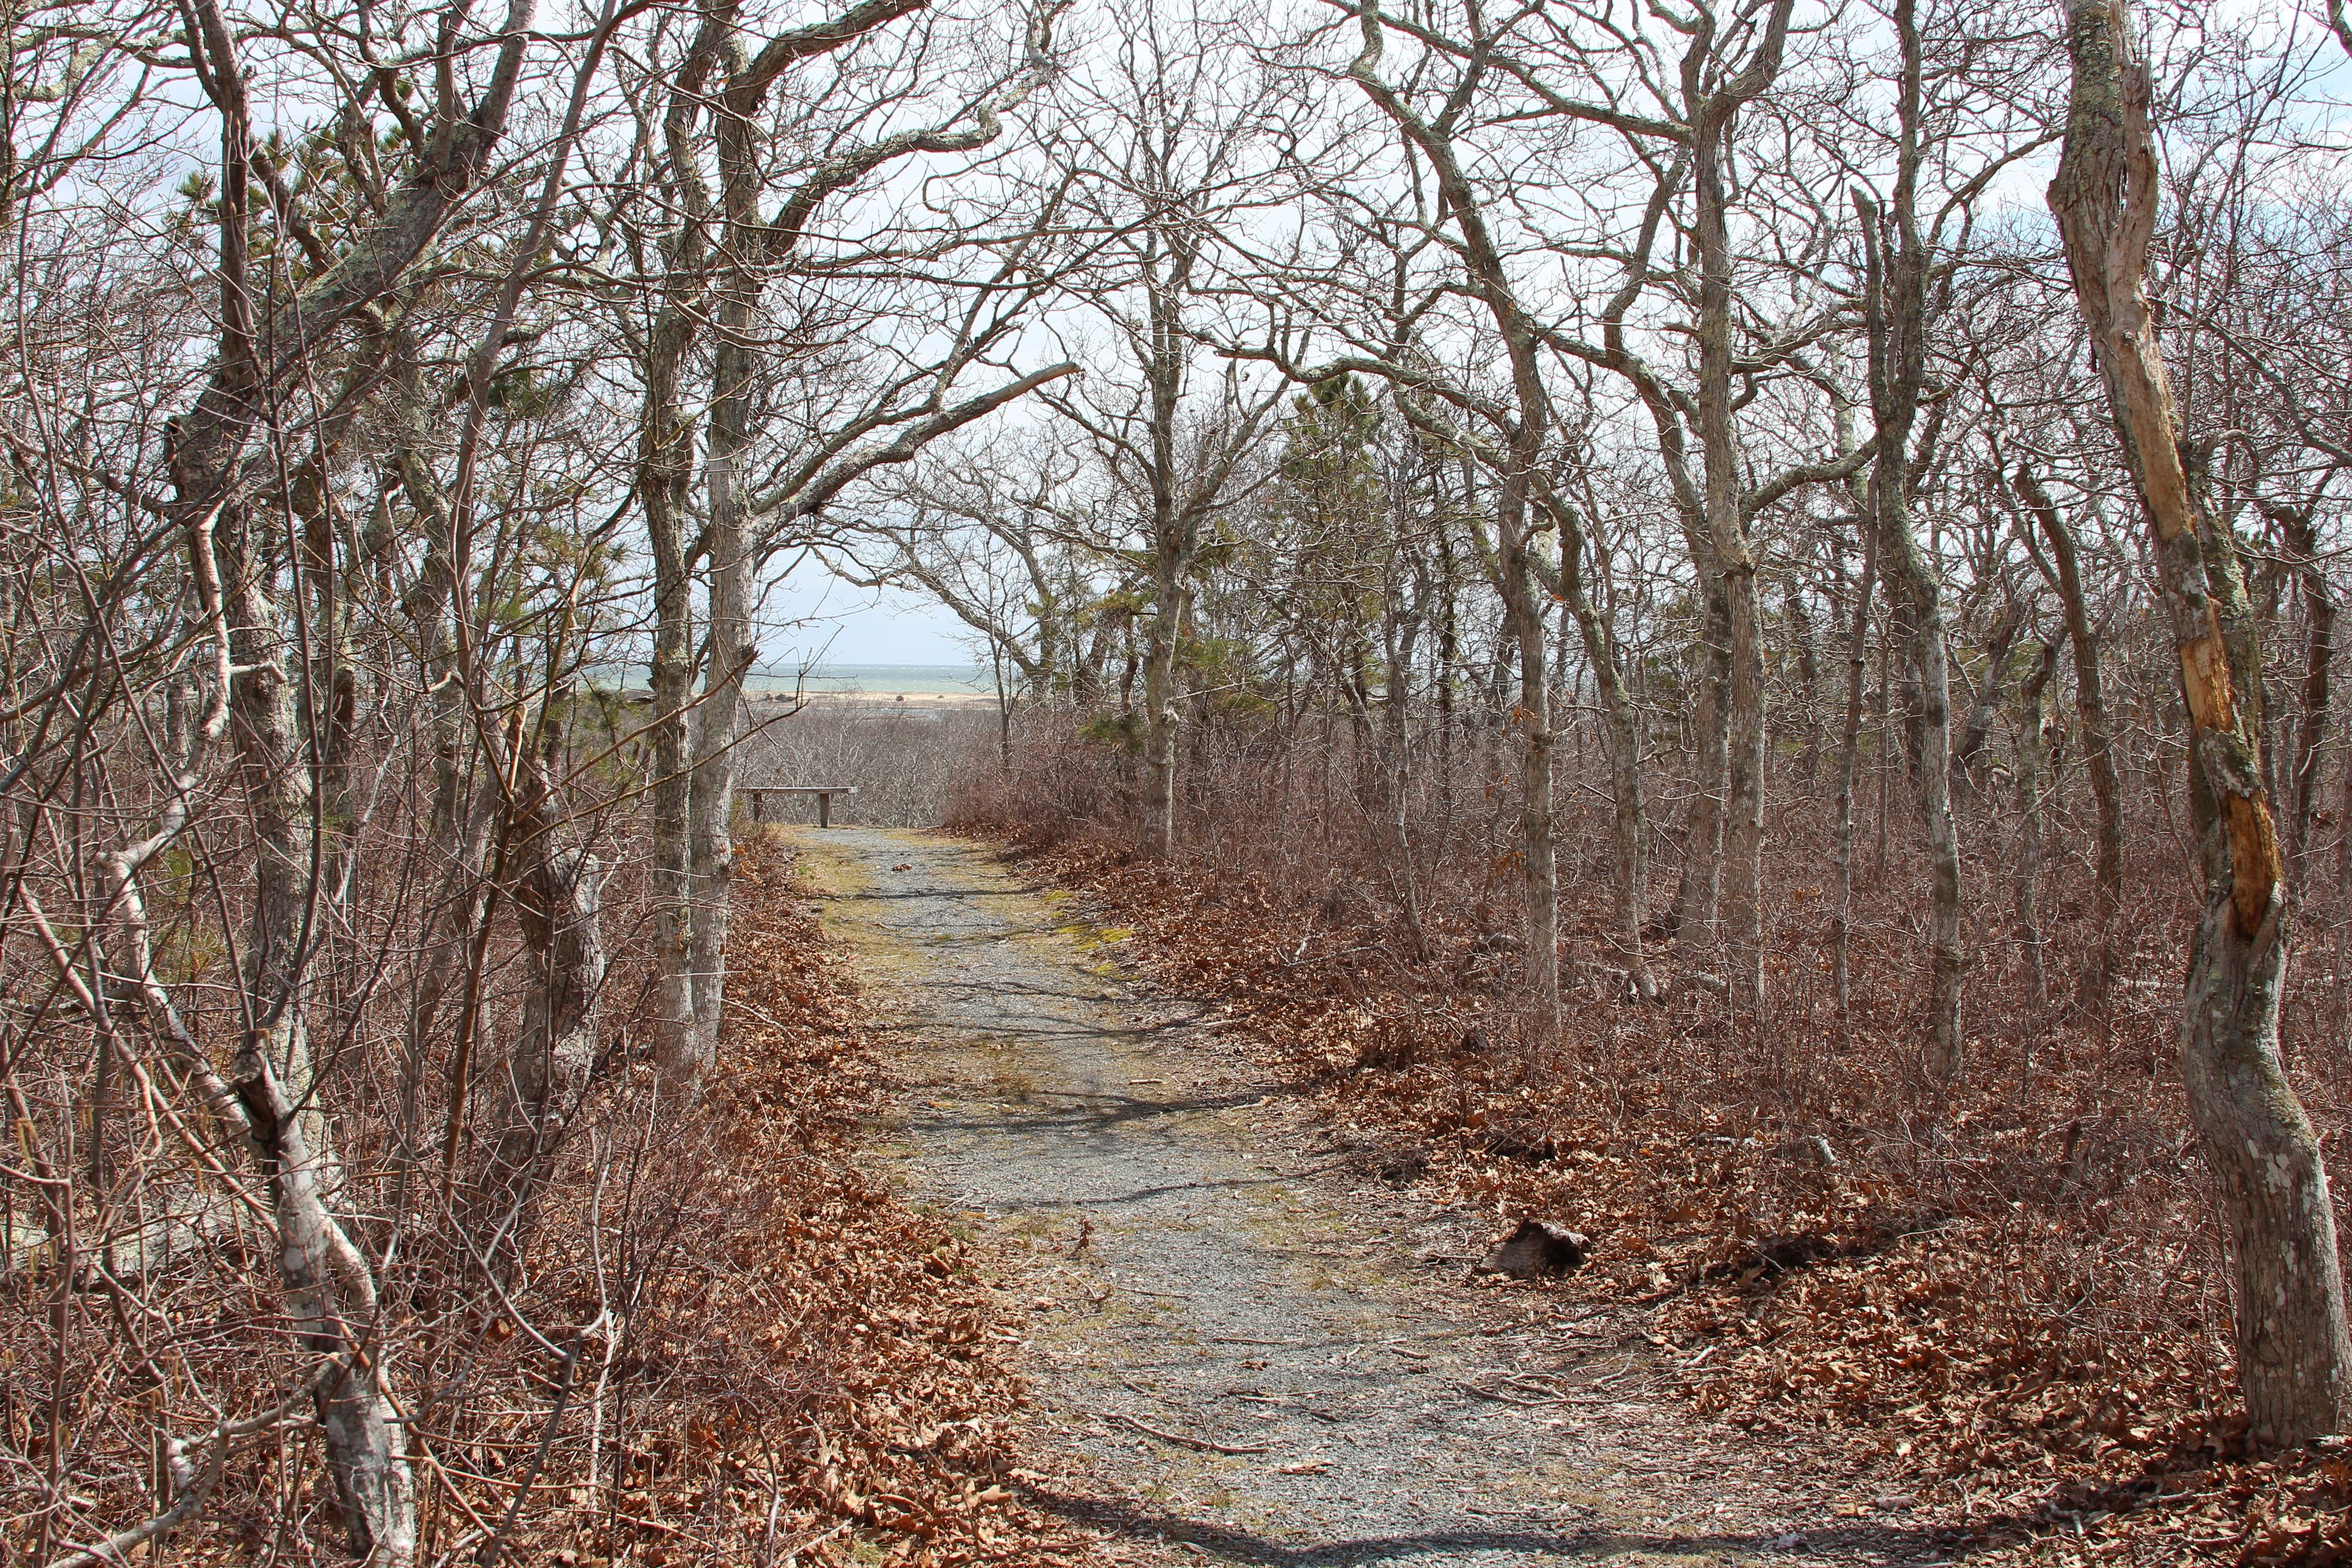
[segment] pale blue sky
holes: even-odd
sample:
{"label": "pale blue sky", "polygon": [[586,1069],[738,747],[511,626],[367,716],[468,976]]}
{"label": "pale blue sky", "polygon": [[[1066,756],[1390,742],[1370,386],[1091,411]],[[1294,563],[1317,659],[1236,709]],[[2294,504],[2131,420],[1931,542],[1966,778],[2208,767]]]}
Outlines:
{"label": "pale blue sky", "polygon": [[823,661],[836,665],[973,665],[980,658],[967,627],[928,596],[849,587],[814,560],[802,562],[763,607],[761,645],[771,665],[792,663],[821,651]]}

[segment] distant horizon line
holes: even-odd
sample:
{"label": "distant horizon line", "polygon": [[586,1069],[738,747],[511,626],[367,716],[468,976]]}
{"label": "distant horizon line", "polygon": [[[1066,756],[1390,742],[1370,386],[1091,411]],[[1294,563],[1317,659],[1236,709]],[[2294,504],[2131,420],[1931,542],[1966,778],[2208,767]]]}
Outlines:
{"label": "distant horizon line", "polygon": [[[864,662],[843,661],[806,666],[752,666],[744,672],[749,679],[786,679],[797,677],[835,678],[852,673],[914,673],[960,676],[992,681],[992,668],[985,664]],[[650,673],[643,661],[633,660],[586,668],[583,673],[602,678],[618,674],[641,677]]]}
{"label": "distant horizon line", "polygon": [[780,667],[764,669],[755,668],[750,673],[770,675],[783,673],[830,674],[846,670],[950,671],[985,675],[989,673],[988,666],[977,664],[905,662],[829,662],[797,668]]}

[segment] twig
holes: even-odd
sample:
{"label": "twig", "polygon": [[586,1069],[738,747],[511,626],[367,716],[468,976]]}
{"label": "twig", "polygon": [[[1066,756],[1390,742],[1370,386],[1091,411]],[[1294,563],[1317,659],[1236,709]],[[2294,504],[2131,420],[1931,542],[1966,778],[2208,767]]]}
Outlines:
{"label": "twig", "polygon": [[785,1555],[784,1560],[787,1565],[797,1563],[799,1555],[840,1535],[854,1526],[855,1521],[845,1521],[794,1545]]}
{"label": "twig", "polygon": [[1158,1439],[1192,1449],[1225,1455],[1247,1455],[1270,1452],[1272,1445],[1228,1445],[1188,1436],[1157,1428],[1133,1416],[1118,1412],[1104,1412],[1104,1419],[1129,1426]]}
{"label": "twig", "polygon": [[[339,1363],[331,1357],[275,1406],[238,1421],[218,1421],[208,1434],[192,1443],[173,1439],[167,1449],[176,1500],[170,1509],[88,1547],[75,1550],[59,1561],[57,1568],[104,1568],[104,1564],[122,1563],[130,1550],[199,1516],[211,1491],[221,1479],[234,1440],[267,1430],[292,1417],[297,1408]],[[188,1458],[193,1450],[203,1453],[200,1466]]]}
{"label": "twig", "polygon": [[[685,1529],[659,1521],[637,1516],[614,1509],[608,1513],[608,1518],[636,1528],[648,1529],[674,1537],[685,1536]],[[848,1525],[844,1525],[830,1533],[837,1533]]]}
{"label": "twig", "polygon": [[1129,1293],[1189,1302],[1192,1298],[1185,1295],[1151,1289],[1118,1280],[1114,1277],[1112,1283],[1113,1289]]}
{"label": "twig", "polygon": [[1531,1407],[1563,1403],[1561,1395],[1538,1398],[1524,1398],[1480,1388],[1471,1383],[1455,1380],[1454,1386],[1485,1399],[1523,1407]]}

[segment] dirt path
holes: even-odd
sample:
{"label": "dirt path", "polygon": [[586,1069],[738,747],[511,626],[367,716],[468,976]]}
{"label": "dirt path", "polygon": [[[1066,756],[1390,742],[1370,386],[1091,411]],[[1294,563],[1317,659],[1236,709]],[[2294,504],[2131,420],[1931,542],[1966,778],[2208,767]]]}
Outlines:
{"label": "dirt path", "polygon": [[913,1095],[904,1127],[918,1194],[1026,1253],[1033,1331],[1024,1347],[1040,1405],[1036,1449],[1067,1461],[1032,1491],[1109,1533],[1114,1557],[1287,1564],[1616,1563],[1928,1563],[1950,1558],[1906,1499],[1852,1496],[1817,1458],[1707,1426],[1658,1385],[1664,1370],[1631,1321],[1564,1310],[1540,1291],[1486,1291],[1465,1281],[1465,1263],[1493,1217],[1439,1213],[1358,1173],[1186,1002],[1156,994],[1117,964],[1116,936],[1089,927],[1062,894],[1027,889],[977,846],[928,834],[839,828],[794,839],[822,889],[827,930],[852,944],[900,1035]]}

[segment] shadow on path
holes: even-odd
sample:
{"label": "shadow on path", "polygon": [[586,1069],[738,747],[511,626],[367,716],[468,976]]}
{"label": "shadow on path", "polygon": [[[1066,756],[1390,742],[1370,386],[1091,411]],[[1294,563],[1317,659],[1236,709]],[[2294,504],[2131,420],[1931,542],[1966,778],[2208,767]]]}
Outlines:
{"label": "shadow on path", "polygon": [[941,837],[852,828],[794,837],[829,889],[823,916],[864,952],[889,954],[875,981],[908,1075],[928,1087],[905,1110],[910,1182],[1012,1258],[1030,1308],[1024,1355],[1038,1406],[1029,1445],[1064,1472],[1032,1483],[1034,1500],[1111,1536],[1121,1551],[1160,1563],[1209,1558],[1271,1565],[1751,1563],[1890,1565],[1945,1561],[1928,1527],[1871,1523],[1826,1463],[1705,1422],[1675,1397],[1632,1310],[1593,1331],[1552,1321],[1541,1293],[1489,1294],[1432,1261],[1475,1256],[1495,1215],[1432,1209],[1425,1196],[1346,1179],[1293,1090],[1273,1086],[1202,999],[1162,996],[1119,973],[1064,906],[1025,890],[978,845]]}

